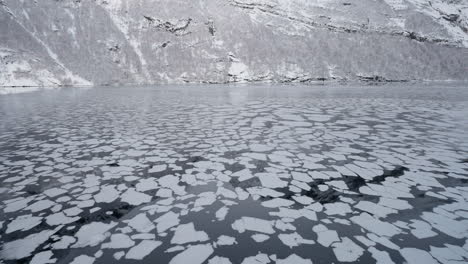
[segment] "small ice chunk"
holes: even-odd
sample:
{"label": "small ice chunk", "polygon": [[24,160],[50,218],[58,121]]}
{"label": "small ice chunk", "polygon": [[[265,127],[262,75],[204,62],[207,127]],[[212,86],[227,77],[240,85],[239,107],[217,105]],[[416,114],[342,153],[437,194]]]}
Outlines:
{"label": "small ice chunk", "polygon": [[305,239],[296,232],[289,234],[280,234],[278,237],[283,243],[284,244],[291,248],[294,247],[298,246],[302,244],[314,244],[316,243],[312,240]]}
{"label": "small ice chunk", "polygon": [[95,195],[94,196],[94,200],[98,203],[110,203],[114,201],[119,197],[119,193],[115,188],[115,186],[102,186],[100,192]]}
{"label": "small ice chunk", "polygon": [[115,253],[114,252],[113,256],[116,260],[120,260],[125,254],[125,252],[123,251],[119,251]]}
{"label": "small ice chunk", "polygon": [[190,223],[186,224],[182,224],[177,227],[174,233],[174,235],[170,242],[173,244],[182,244],[196,242],[201,242],[205,241],[209,239],[208,235],[203,231],[196,231],[193,223]]}
{"label": "small ice chunk", "polygon": [[154,224],[147,218],[146,213],[141,213],[129,220],[126,220],[123,222],[127,222],[129,226],[138,231],[138,232],[145,233],[149,232],[155,228]]}
{"label": "small ice chunk", "polygon": [[400,250],[402,257],[406,260],[408,264],[418,264],[422,263],[427,264],[435,264],[440,263],[434,259],[428,252],[420,249],[414,248],[404,248]]}
{"label": "small ice chunk", "polygon": [[149,172],[147,173],[155,173],[165,171],[167,169],[167,165],[165,164],[161,164],[163,165],[155,165],[147,171]]}
{"label": "small ice chunk", "polygon": [[293,254],[284,259],[278,259],[276,262],[276,264],[312,264],[312,261],[309,259],[305,259],[295,254]]}
{"label": "small ice chunk", "polygon": [[258,232],[262,233],[271,234],[275,233],[275,230],[273,228],[273,223],[270,221],[252,217],[241,217],[243,218],[237,220],[232,224],[232,228],[240,233],[242,233],[246,231],[246,230]]}
{"label": "small ice chunk", "polygon": [[49,197],[53,198],[54,197],[58,196],[67,192],[66,190],[59,188],[50,188],[52,189],[45,190],[43,193]]}
{"label": "small ice chunk", "polygon": [[96,258],[85,255],[81,255],[77,257],[69,264],[93,264]]}
{"label": "small ice chunk", "polygon": [[199,197],[195,202],[194,207],[200,207],[210,205],[216,201],[216,194],[212,192],[205,192],[198,195]]}
{"label": "small ice chunk", "polygon": [[102,248],[106,248],[119,249],[132,247],[135,243],[133,240],[131,240],[129,236],[124,234],[112,234],[110,238],[110,242],[102,244]]}
{"label": "small ice chunk", "polygon": [[157,228],[158,233],[164,232],[165,231],[170,228],[179,224],[179,215],[171,211],[168,212],[155,220],[155,221],[157,224],[156,228]]}
{"label": "small ice chunk", "polygon": [[372,256],[377,262],[375,263],[380,264],[394,264],[388,252],[378,250],[374,247],[370,247],[368,250],[372,255]]}
{"label": "small ice chunk", "polygon": [[33,234],[29,235],[24,238],[8,242],[3,244],[3,247],[0,256],[5,260],[12,260],[21,259],[30,256],[32,252],[36,251],[36,248],[48,240],[52,235],[58,231],[58,229],[54,230],[45,230],[38,233]]}
{"label": "small ice chunk", "polygon": [[152,178],[148,179],[141,179],[137,185],[136,183],[136,190],[140,192],[144,192],[150,190],[157,189],[158,187],[158,185],[154,179],[150,179]]}
{"label": "small ice chunk", "polygon": [[70,217],[79,215],[79,214],[84,211],[83,210],[77,207],[74,207],[64,210],[64,212],[66,215]]}
{"label": "small ice chunk", "polygon": [[92,223],[82,226],[79,230],[75,235],[78,240],[71,248],[78,248],[90,246],[95,246],[97,245],[106,239],[106,232],[118,224],[114,222],[110,222],[109,224],[98,222],[92,222]]}
{"label": "small ice chunk", "polygon": [[225,220],[225,218],[228,212],[229,208],[225,206],[221,208],[216,211],[215,215],[218,220],[221,221]]}
{"label": "small ice chunk", "polygon": [[30,262],[30,264],[44,264],[55,263],[57,259],[52,259],[53,253],[51,250],[47,251],[40,252],[34,255],[34,256]]}
{"label": "small ice chunk", "polygon": [[127,202],[128,204],[137,206],[143,204],[143,203],[147,203],[151,201],[151,196],[135,191],[135,189],[133,188],[128,188],[126,192],[122,194],[121,199],[123,202]]}
{"label": "small ice chunk", "polygon": [[76,240],[74,237],[70,236],[62,236],[59,241],[58,241],[51,245],[53,249],[66,249],[72,244],[76,242]]}
{"label": "small ice chunk", "polygon": [[269,239],[270,237],[270,236],[263,234],[255,234],[251,236],[253,240],[257,242],[257,243],[261,243]]}
{"label": "small ice chunk", "polygon": [[131,236],[132,239],[135,240],[154,240],[156,237],[156,235],[151,233],[142,233],[140,234],[136,234]]}
{"label": "small ice chunk", "polygon": [[153,251],[163,243],[159,241],[147,240],[143,240],[137,245],[131,248],[127,253],[125,257],[125,258],[130,259],[141,260]]}
{"label": "small ice chunk", "polygon": [[324,225],[320,224],[313,227],[313,231],[316,232],[318,237],[317,242],[324,246],[325,247],[329,247],[331,244],[340,240],[336,231],[332,230],[328,230]]}
{"label": "small ice chunk", "polygon": [[16,218],[8,224],[7,228],[6,233],[7,234],[17,231],[26,231],[31,229],[38,225],[42,222],[43,217],[35,217],[30,214],[28,215],[23,215]]}
{"label": "small ice chunk", "polygon": [[372,232],[378,235],[384,236],[391,237],[400,233],[401,231],[399,228],[387,222],[384,222],[377,219],[366,213],[362,213],[358,216],[355,216],[351,217],[351,221]]}
{"label": "small ice chunk", "polygon": [[352,211],[349,205],[345,203],[340,202],[336,202],[334,203],[328,203],[324,205],[325,209],[326,209],[325,213],[329,215],[340,215],[344,216],[349,213],[352,213]]}
{"label": "small ice chunk", "polygon": [[346,237],[344,237],[341,242],[337,242],[332,245],[336,258],[341,262],[353,262],[358,260],[360,256],[364,253],[364,250],[355,243],[350,239]]}
{"label": "small ice chunk", "polygon": [[237,243],[235,238],[233,237],[228,236],[224,235],[222,235],[218,237],[216,244],[219,245],[223,246],[226,245],[232,245]]}
{"label": "small ice chunk", "polygon": [[289,184],[285,181],[282,181],[279,177],[274,174],[266,173],[259,173],[255,175],[258,176],[259,179],[262,185],[263,186],[269,188],[280,188],[285,187]]}
{"label": "small ice chunk", "polygon": [[208,261],[208,264],[232,264],[232,263],[228,258],[216,256],[212,258]]}
{"label": "small ice chunk", "polygon": [[259,252],[256,256],[253,256],[244,258],[244,259],[241,264],[266,264],[271,262],[271,261],[268,256],[268,255]]}
{"label": "small ice chunk", "polygon": [[268,201],[262,202],[262,206],[270,208],[285,207],[287,207],[293,205],[294,203],[293,201],[281,198],[275,198]]}
{"label": "small ice chunk", "polygon": [[32,204],[25,209],[27,210],[31,210],[31,212],[38,212],[49,208],[55,205],[55,203],[49,200],[41,200],[34,203]]}
{"label": "small ice chunk", "polygon": [[311,198],[306,196],[293,196],[292,198],[297,202],[304,205],[309,205],[313,203],[315,201]]}
{"label": "small ice chunk", "polygon": [[79,217],[67,217],[63,212],[59,212],[48,216],[46,218],[46,223],[51,226],[67,224],[77,221],[81,218]]}
{"label": "small ice chunk", "polygon": [[367,212],[378,217],[382,217],[383,218],[390,214],[399,212],[397,210],[386,207],[379,204],[377,204],[367,201],[361,201],[354,207],[356,208]]}
{"label": "small ice chunk", "polygon": [[189,263],[194,264],[200,264],[206,261],[208,258],[214,251],[211,245],[209,244],[200,244],[202,245],[197,245],[188,247],[186,250],[173,257],[169,263],[170,264],[185,264]]}

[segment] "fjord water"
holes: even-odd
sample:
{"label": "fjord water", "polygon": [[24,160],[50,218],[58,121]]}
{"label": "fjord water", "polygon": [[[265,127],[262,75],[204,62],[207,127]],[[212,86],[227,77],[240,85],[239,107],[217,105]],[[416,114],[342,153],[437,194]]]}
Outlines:
{"label": "fjord water", "polygon": [[0,210],[1,258],[7,263],[41,257],[57,258],[60,264],[95,260],[99,263],[141,260],[145,263],[229,263],[280,262],[287,263],[323,263],[351,261],[369,263],[391,259],[397,263],[418,259],[445,262],[451,259],[467,260],[468,252],[468,88],[466,83],[398,83],[374,85],[205,85],[68,88],[4,95],[0,96]]}

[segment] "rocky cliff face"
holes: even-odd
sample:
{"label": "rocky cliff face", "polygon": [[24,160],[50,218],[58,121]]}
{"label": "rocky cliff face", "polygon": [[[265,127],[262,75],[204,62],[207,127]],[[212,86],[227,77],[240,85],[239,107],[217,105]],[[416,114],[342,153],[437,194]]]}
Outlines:
{"label": "rocky cliff face", "polygon": [[468,3],[463,0],[352,0],[84,0],[0,0],[0,86],[101,85],[200,82],[216,83],[262,81],[287,82],[305,82],[319,80],[453,80],[468,79]]}

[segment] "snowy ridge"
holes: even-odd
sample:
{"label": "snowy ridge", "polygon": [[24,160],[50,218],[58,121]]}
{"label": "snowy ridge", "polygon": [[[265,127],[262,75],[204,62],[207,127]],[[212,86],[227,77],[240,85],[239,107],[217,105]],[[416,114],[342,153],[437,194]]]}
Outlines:
{"label": "snowy ridge", "polygon": [[[331,80],[397,81],[420,80],[466,80],[466,62],[468,58],[468,3],[461,1],[388,0],[384,1],[361,0],[349,2],[338,0],[327,1],[281,0],[224,0],[220,1],[146,0],[135,2],[127,0],[97,1],[58,1],[47,0],[38,2],[5,0],[0,2],[0,47],[19,56],[0,61],[0,86],[116,85],[123,84],[194,83],[267,82],[309,82]],[[20,54],[28,54],[25,60]],[[35,64],[28,59],[34,57]]]}

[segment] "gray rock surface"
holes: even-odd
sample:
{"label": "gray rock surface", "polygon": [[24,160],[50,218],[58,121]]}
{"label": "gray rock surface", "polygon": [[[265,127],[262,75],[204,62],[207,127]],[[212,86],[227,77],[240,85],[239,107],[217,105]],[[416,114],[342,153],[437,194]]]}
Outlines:
{"label": "gray rock surface", "polygon": [[215,83],[263,81],[282,82],[305,82],[327,80],[367,80],[390,81],[413,80],[468,80],[468,3],[463,0],[358,0],[354,1],[340,0],[94,0],[44,0],[38,1],[0,0],[0,86],[103,85],[200,82]]}

